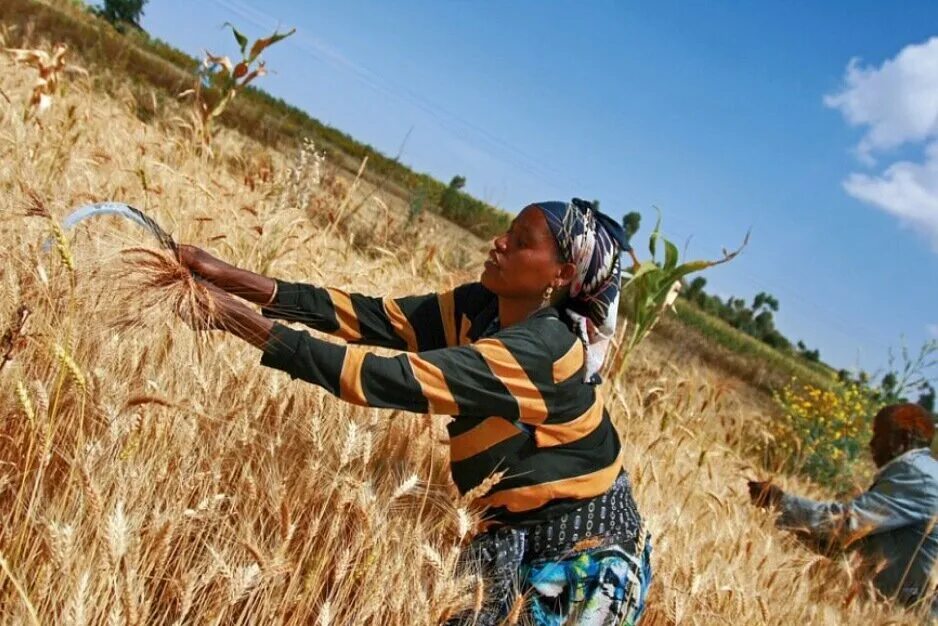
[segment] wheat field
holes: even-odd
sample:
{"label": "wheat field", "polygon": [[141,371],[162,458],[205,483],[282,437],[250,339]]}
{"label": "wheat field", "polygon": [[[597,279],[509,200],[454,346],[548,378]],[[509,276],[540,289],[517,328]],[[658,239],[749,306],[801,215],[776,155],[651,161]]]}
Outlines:
{"label": "wheat field", "polygon": [[[230,262],[256,271],[373,294],[407,294],[446,288],[476,276],[488,244],[428,214],[408,225],[403,209],[378,191],[335,171],[308,145],[298,154],[281,154],[222,129],[210,154],[199,151],[192,115],[180,104],[140,114],[140,103],[121,78],[98,71],[68,79],[64,92],[38,120],[23,120],[35,72],[2,59],[0,63],[0,231],[5,242],[0,270],[0,570],[0,614],[8,624],[434,624],[483,602],[484,586],[473,572],[456,572],[456,559],[479,515],[457,496],[449,482],[443,418],[351,407],[312,386],[260,367],[256,350],[218,332],[194,333],[177,319],[161,293],[141,284],[127,249],[152,244],[134,227],[103,219],[57,235],[53,223],[78,204],[109,199],[128,202],[152,214],[180,241],[201,245]],[[703,366],[676,341],[652,337],[604,389],[611,413],[620,428],[639,506],[654,537],[654,580],[643,624],[912,624],[916,618],[870,600],[849,559],[817,557],[773,529],[770,516],[749,506],[744,480],[762,475],[756,453],[764,436],[765,403],[741,384]],[[784,485],[817,494],[793,477]],[[55,243],[48,252],[40,245],[51,234]]]}

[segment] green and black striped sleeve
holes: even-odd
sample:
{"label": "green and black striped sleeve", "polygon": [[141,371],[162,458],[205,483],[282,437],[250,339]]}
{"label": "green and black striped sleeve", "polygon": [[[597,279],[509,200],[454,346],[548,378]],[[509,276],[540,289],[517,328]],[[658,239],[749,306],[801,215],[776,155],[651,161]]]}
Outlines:
{"label": "green and black striped sleeve", "polygon": [[261,361],[263,365],[283,370],[292,376],[321,386],[331,393],[351,403],[368,406],[400,409],[422,413],[484,417],[494,415],[535,425],[543,424],[547,420],[557,387],[553,378],[553,360],[542,340],[528,328],[511,328],[470,345],[383,357],[356,346],[341,346],[318,339],[307,334],[275,323]]}
{"label": "green and black striped sleeve", "polygon": [[458,344],[457,326],[458,316],[456,303],[458,288],[446,292],[396,298],[376,298],[332,288],[325,288],[307,284],[278,281],[276,299],[262,311],[266,317],[303,323],[319,331],[337,336],[349,343],[386,347],[413,352],[437,349]]}

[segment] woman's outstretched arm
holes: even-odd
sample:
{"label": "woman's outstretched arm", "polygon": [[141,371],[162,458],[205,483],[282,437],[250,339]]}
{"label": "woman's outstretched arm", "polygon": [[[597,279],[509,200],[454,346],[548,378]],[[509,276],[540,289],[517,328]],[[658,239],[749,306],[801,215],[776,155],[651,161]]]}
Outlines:
{"label": "woman's outstretched arm", "polygon": [[218,259],[207,252],[197,247],[189,245],[178,245],[178,256],[181,263],[191,271],[224,291],[254,303],[264,305],[271,301],[275,295],[276,283],[274,279],[242,269]]}
{"label": "woman's outstretched arm", "polygon": [[263,350],[262,364],[315,384],[353,404],[439,414],[496,415],[540,424],[547,418],[548,410],[544,397],[554,387],[545,380],[536,382],[529,378],[528,372],[549,376],[550,360],[544,368],[540,340],[523,331],[512,332],[500,340],[484,340],[473,345],[385,357],[373,354],[358,346],[345,346],[316,338],[305,332],[291,329],[262,316],[250,306],[215,287],[209,287],[213,295],[213,324]]}
{"label": "woman's outstretched arm", "polygon": [[456,298],[458,290],[397,298],[378,298],[309,284],[280,281],[233,266],[196,247],[184,245],[180,247],[180,259],[188,268],[224,291],[261,305],[265,317],[302,323],[316,330],[337,336],[350,343],[384,347],[413,352],[458,345]]}
{"label": "woman's outstretched arm", "polygon": [[[318,339],[305,332],[274,324],[270,327],[261,363],[322,387],[331,393],[352,404],[442,415],[495,416],[539,427],[548,446],[558,426],[568,426],[571,420],[581,416],[584,426],[595,425],[601,417],[601,412],[586,414],[596,398],[576,396],[575,401],[558,401],[553,364],[540,338],[525,329],[508,330],[470,345],[385,357],[356,346],[343,346]],[[565,362],[578,358],[582,368],[582,354],[572,352]]]}

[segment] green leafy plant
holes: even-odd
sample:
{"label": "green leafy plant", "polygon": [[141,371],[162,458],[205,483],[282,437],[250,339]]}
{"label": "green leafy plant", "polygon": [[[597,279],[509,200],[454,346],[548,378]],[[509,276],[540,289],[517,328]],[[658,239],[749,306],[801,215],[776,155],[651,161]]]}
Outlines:
{"label": "green leafy plant", "polygon": [[231,28],[239,48],[242,60],[234,64],[228,56],[218,56],[206,51],[206,55],[199,69],[199,79],[195,88],[182,93],[180,96],[193,95],[196,112],[201,124],[201,140],[206,147],[211,141],[213,120],[221,115],[233,99],[253,81],[267,73],[265,62],[259,58],[265,49],[293,34],[296,28],[284,33],[275,32],[268,37],[255,40],[250,46],[248,38],[229,23],[225,24]]}
{"label": "green leafy plant", "polygon": [[[632,253],[633,266],[625,273],[625,281],[620,294],[620,311],[625,317],[616,338],[613,355],[608,364],[611,372],[620,372],[629,355],[654,327],[664,312],[672,307],[686,276],[729,261],[736,257],[748,243],[748,233],[739,248],[733,251],[724,250],[722,258],[714,260],[695,260],[681,263],[679,250],[675,244],[661,234],[661,214],[649,238],[650,259],[641,261]],[[638,230],[639,220],[636,214],[631,213],[626,216],[624,227],[628,235],[632,236]],[[663,258],[658,259],[659,251],[663,253]]]}

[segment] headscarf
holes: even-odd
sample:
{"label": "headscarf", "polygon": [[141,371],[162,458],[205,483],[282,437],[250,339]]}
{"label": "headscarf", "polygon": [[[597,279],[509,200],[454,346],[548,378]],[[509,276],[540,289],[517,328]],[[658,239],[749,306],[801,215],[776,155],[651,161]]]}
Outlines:
{"label": "headscarf", "polygon": [[569,297],[563,307],[566,314],[573,321],[574,329],[586,347],[586,382],[599,383],[598,372],[602,365],[616,326],[621,278],[620,253],[631,249],[622,226],[608,216],[598,211],[592,203],[574,197],[570,203],[556,202],[543,202],[534,204],[542,211],[557,242],[563,259],[576,267],[576,275],[570,285]]}

